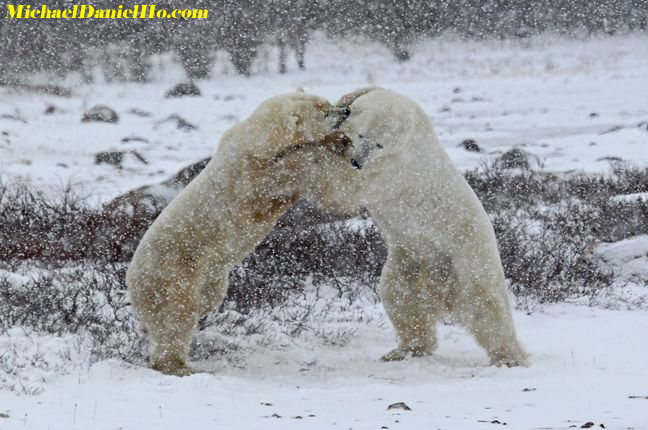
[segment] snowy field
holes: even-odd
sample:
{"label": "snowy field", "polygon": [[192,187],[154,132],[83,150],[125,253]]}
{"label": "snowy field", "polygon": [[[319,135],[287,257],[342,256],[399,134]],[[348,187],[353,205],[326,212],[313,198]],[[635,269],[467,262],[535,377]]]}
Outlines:
{"label": "snowy field", "polygon": [[[394,336],[390,328],[359,326],[359,335],[345,346],[337,348],[305,343],[255,351],[243,369],[211,363],[212,372],[180,378],[161,375],[149,369],[128,367],[117,361],[105,361],[88,368],[73,370],[66,376],[44,375],[48,380],[44,393],[36,396],[0,393],[0,407],[10,416],[0,421],[3,429],[177,429],[189,427],[196,429],[476,429],[505,424],[512,429],[564,429],[592,422],[610,429],[648,429],[648,400],[629,396],[647,396],[646,337],[644,329],[648,324],[648,312],[611,311],[572,306],[556,306],[531,316],[516,313],[519,334],[531,354],[533,365],[528,368],[501,369],[489,366],[487,357],[463,331],[446,325],[441,328],[439,352],[433,357],[394,363],[381,363],[376,359],[393,346]],[[412,410],[387,410],[388,405],[404,401]]]}
{"label": "snowy field", "polygon": [[[611,156],[643,165],[648,164],[648,78],[648,44],[644,35],[591,41],[533,40],[521,46],[510,43],[437,41],[416,47],[412,61],[401,65],[394,64],[388,51],[377,45],[314,41],[306,54],[307,71],[297,71],[293,63],[288,74],[278,76],[273,60],[277,57],[272,50],[265,53],[270,59],[251,80],[235,74],[224,55],[219,56],[212,79],[199,83],[203,96],[165,99],[164,93],[183,78],[182,70],[161,57],[156,63],[156,83],[146,84],[100,83],[81,86],[72,78],[73,98],[38,96],[0,88],[0,170],[8,177],[29,177],[34,184],[58,187],[69,183],[86,185],[87,191],[103,201],[137,186],[159,182],[186,165],[212,154],[223,131],[250,114],[264,99],[299,87],[335,102],[342,94],[362,86],[380,85],[412,97],[430,114],[441,141],[454,161],[462,170],[473,167],[517,145],[532,155],[536,165],[555,171],[583,170],[607,171]],[[111,150],[136,150],[149,164],[128,157],[123,170],[94,163],[96,153]],[[112,107],[120,117],[118,124],[80,123],[83,112],[100,103]],[[190,131],[178,130],[173,121],[163,121],[175,113],[198,128]],[[467,152],[459,145],[464,139],[473,139],[485,150],[481,153]],[[132,109],[151,114],[146,118],[132,113]],[[52,114],[43,113],[49,105],[55,108]]]}
{"label": "snowy field", "polygon": [[[0,390],[0,429],[355,429],[476,429],[480,428],[545,429],[589,428],[628,429],[648,429],[648,312],[609,302],[590,307],[584,302],[548,306],[529,315],[516,310],[515,318],[521,340],[531,354],[531,368],[502,369],[489,366],[486,355],[458,326],[440,326],[440,349],[434,357],[382,364],[377,358],[394,346],[395,336],[379,304],[369,300],[361,306],[320,322],[326,328],[342,325],[354,335],[340,344],[305,337],[249,347],[240,361],[214,359],[194,363],[207,372],[184,378],[169,377],[113,359],[89,365],[82,346],[75,337],[49,338],[13,330],[0,337],[0,354],[22,353],[24,369],[35,369],[29,383],[39,395]],[[222,56],[217,62],[214,77],[198,83],[203,96],[165,99],[164,92],[182,79],[182,71],[164,58],[156,60],[156,82],[148,84],[101,83],[80,86],[72,77],[73,97],[59,98],[0,89],[0,170],[5,179],[28,178],[39,187],[56,189],[70,183],[83,186],[99,203],[141,185],[161,182],[181,168],[213,153],[223,131],[249,114],[265,98],[300,87],[333,100],[358,86],[379,85],[401,92],[419,102],[429,114],[449,155],[462,170],[473,168],[516,146],[531,154],[532,167],[558,172],[578,171],[607,172],[612,160],[624,160],[643,167],[648,165],[648,40],[644,35],[581,41],[542,38],[517,44],[506,42],[462,42],[442,39],[415,47],[413,61],[395,65],[388,51],[376,45],[315,40],[306,53],[307,72],[296,71],[292,63],[287,75],[277,75],[274,62],[258,66],[253,79],[237,76]],[[642,275],[645,290],[648,239],[608,245],[608,258],[620,270]],[[133,149],[149,163],[130,157],[122,169],[93,163],[96,152]],[[120,116],[118,124],[81,123],[82,112],[96,104],[110,105]],[[185,132],[164,119],[176,113],[197,127]],[[466,152],[460,142],[474,138],[483,152]],[[412,410],[388,409],[388,405],[404,401]],[[0,379],[11,380],[9,369],[0,369]],[[131,113],[133,108],[151,114],[145,117]],[[44,114],[49,105],[55,106],[53,114]]]}

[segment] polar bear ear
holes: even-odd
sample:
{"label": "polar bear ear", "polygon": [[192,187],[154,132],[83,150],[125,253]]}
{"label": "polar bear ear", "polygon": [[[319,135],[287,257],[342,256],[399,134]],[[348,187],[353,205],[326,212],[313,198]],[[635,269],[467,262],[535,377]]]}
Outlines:
{"label": "polar bear ear", "polygon": [[296,88],[295,92],[302,93],[304,93],[305,92],[303,87],[299,87],[297,88]]}
{"label": "polar bear ear", "polygon": [[346,94],[341,97],[336,104],[337,107],[346,107],[351,105],[356,99],[373,91],[380,90],[384,90],[384,88],[377,86],[371,86],[369,87],[360,88],[356,90]]}

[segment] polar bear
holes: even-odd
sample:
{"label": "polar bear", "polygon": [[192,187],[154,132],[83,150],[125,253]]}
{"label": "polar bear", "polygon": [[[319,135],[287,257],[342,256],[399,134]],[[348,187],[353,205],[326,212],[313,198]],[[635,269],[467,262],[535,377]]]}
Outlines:
{"label": "polar bear", "polygon": [[408,355],[421,356],[431,354],[436,348],[435,324],[444,314],[451,314],[465,325],[488,354],[493,364],[510,366],[527,365],[527,355],[516,338],[506,283],[491,222],[477,197],[438,142],[430,121],[424,111],[408,98],[380,88],[362,89],[343,97],[339,105],[348,107],[347,118],[338,129],[351,139],[351,163],[358,174],[352,187],[358,190],[356,200],[368,209],[384,237],[388,247],[388,256],[380,280],[379,293],[399,338],[399,346],[381,358],[385,361],[402,360]]}
{"label": "polar bear", "polygon": [[330,131],[337,120],[327,100],[301,92],[295,92],[270,99],[257,108],[248,119],[228,130],[222,138],[215,155],[205,168],[164,210],[145,234],[135,253],[127,272],[126,281],[131,302],[144,330],[150,337],[150,363],[152,368],[168,374],[185,375],[193,372],[187,365],[187,355],[198,320],[221,303],[226,293],[229,270],[239,263],[266,237],[279,217],[301,197],[310,197],[327,209],[341,211],[329,197],[339,193],[340,181],[345,181],[347,162],[338,159],[345,149],[346,141]]}

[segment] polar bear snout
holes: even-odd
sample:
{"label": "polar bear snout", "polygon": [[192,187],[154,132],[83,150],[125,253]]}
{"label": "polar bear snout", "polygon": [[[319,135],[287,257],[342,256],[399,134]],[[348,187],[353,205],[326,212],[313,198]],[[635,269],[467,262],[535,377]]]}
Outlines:
{"label": "polar bear snout", "polygon": [[365,138],[362,134],[358,134],[358,137],[353,144],[352,152],[350,161],[352,166],[357,169],[362,169],[365,164],[372,158],[374,158],[376,149],[377,150],[383,149],[383,145],[376,143],[369,139]]}

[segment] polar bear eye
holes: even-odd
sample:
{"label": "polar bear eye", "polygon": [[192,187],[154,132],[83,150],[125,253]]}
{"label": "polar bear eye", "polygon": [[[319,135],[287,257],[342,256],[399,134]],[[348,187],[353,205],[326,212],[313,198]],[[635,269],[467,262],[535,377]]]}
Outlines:
{"label": "polar bear eye", "polygon": [[361,134],[360,134],[357,136],[361,139],[365,137]]}
{"label": "polar bear eye", "polygon": [[383,145],[379,144],[376,144],[376,147],[379,149],[383,149]]}

